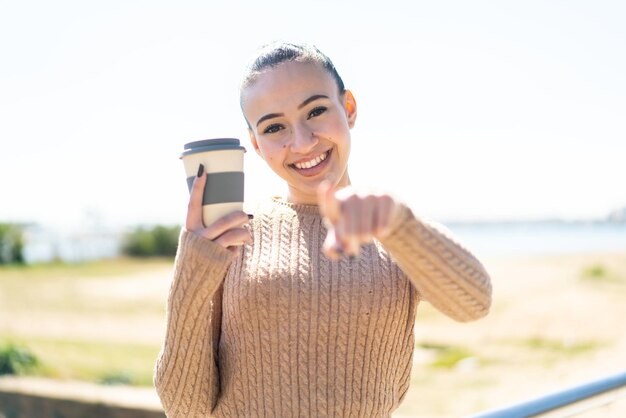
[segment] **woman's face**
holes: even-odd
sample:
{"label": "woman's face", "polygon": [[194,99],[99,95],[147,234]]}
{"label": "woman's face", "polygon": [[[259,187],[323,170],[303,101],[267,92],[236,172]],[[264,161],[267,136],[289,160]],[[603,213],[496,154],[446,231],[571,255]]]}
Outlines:
{"label": "woman's face", "polygon": [[318,63],[286,62],[261,74],[242,93],[242,105],[244,114],[249,124],[251,141],[256,151],[268,164],[272,170],[287,182],[289,189],[289,200],[295,203],[305,203],[312,204],[317,202],[317,187],[323,179],[330,179],[339,188],[349,185],[347,167],[350,150],[350,130],[356,121],[356,103],[350,91],[339,94],[337,84],[330,74]]}

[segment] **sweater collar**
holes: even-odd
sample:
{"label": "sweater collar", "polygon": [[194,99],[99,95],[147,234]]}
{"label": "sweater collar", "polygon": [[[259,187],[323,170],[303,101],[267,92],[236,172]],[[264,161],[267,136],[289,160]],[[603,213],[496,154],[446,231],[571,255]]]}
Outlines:
{"label": "sweater collar", "polygon": [[277,196],[272,196],[272,202],[276,205],[285,208],[289,209],[299,214],[306,214],[319,215],[319,205],[301,204],[289,202],[283,197]]}

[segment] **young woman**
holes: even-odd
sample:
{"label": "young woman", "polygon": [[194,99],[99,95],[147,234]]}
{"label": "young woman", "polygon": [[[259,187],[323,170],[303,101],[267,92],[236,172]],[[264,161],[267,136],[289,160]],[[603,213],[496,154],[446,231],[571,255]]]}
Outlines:
{"label": "young woman", "polygon": [[155,385],[168,417],[388,417],[405,396],[410,384],[416,307],[423,299],[459,322],[477,319],[487,314],[491,301],[491,282],[481,263],[459,244],[389,195],[361,193],[351,188],[348,167],[351,140],[350,131],[356,122],[357,108],[353,94],[347,90],[330,60],[314,47],[278,43],[262,50],[248,69],[240,90],[241,106],[248,125],[252,147],[287,184],[289,194],[259,203],[251,221],[245,212],[234,212],[208,226],[201,221],[201,195],[207,178],[201,167],[192,189],[186,223],[181,235],[167,308],[167,329],[164,343],[155,367]]}

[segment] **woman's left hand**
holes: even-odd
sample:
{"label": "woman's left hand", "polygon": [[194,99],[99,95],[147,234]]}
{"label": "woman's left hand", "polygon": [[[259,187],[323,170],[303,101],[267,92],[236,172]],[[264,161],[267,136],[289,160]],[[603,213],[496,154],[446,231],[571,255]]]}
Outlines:
{"label": "woman's left hand", "polygon": [[354,256],[359,254],[361,245],[371,242],[374,238],[380,240],[389,234],[391,225],[398,213],[399,204],[388,194],[359,193],[349,186],[337,191],[329,181],[323,181],[318,188],[318,201],[321,213],[329,230],[323,246],[324,253],[330,258],[337,259],[343,254]]}

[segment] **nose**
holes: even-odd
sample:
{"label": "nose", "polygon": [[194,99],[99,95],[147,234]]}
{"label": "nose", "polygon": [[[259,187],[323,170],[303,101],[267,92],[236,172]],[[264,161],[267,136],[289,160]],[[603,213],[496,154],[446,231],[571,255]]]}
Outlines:
{"label": "nose", "polygon": [[309,129],[305,126],[297,126],[293,128],[293,134],[291,144],[291,151],[295,153],[306,154],[313,150],[319,141],[317,137],[313,131]]}

